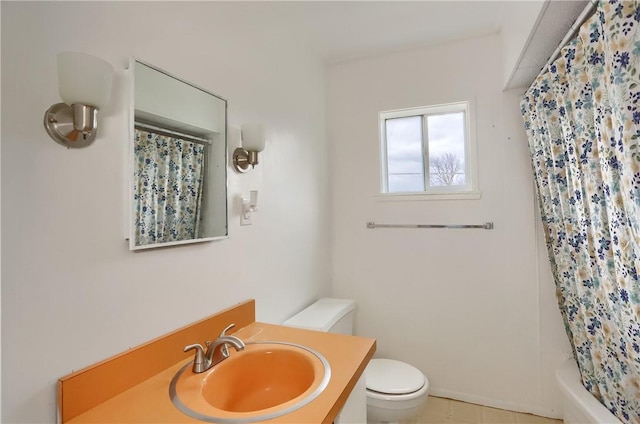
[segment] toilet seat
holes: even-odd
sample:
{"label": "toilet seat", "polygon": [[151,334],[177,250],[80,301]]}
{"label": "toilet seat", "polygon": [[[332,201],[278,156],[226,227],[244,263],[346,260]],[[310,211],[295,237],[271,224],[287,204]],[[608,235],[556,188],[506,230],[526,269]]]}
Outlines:
{"label": "toilet seat", "polygon": [[406,363],[400,361],[388,359],[372,359],[365,370],[366,380],[367,395],[371,397],[382,399],[410,399],[421,396],[427,390],[428,386],[426,378],[422,372],[416,368]]}

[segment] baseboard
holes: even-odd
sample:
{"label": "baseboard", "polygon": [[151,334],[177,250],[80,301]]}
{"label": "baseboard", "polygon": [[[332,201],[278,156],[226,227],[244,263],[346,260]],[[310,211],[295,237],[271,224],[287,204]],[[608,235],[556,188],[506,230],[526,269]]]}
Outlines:
{"label": "baseboard", "polygon": [[562,419],[561,411],[556,411],[538,406],[507,401],[489,398],[472,394],[437,388],[429,388],[429,394],[431,396],[447,398],[489,407],[508,410],[517,412],[533,414],[544,417],[556,419]]}

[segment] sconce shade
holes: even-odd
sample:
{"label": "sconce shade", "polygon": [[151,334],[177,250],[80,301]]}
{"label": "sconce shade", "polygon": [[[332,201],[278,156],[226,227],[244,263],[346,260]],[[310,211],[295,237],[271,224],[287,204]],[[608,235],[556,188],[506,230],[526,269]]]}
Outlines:
{"label": "sconce shade", "polygon": [[260,152],[264,150],[265,144],[265,132],[263,124],[255,123],[248,124],[242,124],[241,129],[242,145],[243,149],[249,152]]}
{"label": "sconce shade", "polygon": [[81,104],[99,109],[107,105],[110,100],[114,70],[109,63],[101,59],[87,54],[71,52],[61,52],[57,58],[59,95],[66,105]]}

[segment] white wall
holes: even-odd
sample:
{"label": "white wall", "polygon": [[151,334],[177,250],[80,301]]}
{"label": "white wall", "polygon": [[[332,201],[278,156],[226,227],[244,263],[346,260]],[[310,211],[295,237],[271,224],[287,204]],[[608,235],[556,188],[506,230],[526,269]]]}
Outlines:
{"label": "white wall", "polygon": [[[328,73],[328,111],[333,204],[333,293],[338,296],[357,299],[359,310],[356,319],[356,333],[378,338],[377,356],[405,360],[422,370],[430,378],[431,393],[483,404],[558,417],[560,405],[553,380],[554,368],[568,349],[550,283],[537,275],[549,267],[544,257],[539,261],[533,187],[526,140],[519,111],[519,92],[502,93],[502,70],[499,35],[486,37],[330,66]],[[379,111],[453,102],[463,100],[475,101],[481,200],[388,202],[375,199],[379,189],[379,147],[377,117]],[[495,230],[409,229],[365,229],[366,221],[384,223],[495,223]]]}
{"label": "white wall", "polygon": [[[325,68],[289,35],[269,26],[269,4],[202,2],[2,2],[2,355],[2,422],[52,423],[55,419],[55,382],[61,376],[249,298],[256,298],[260,321],[280,321],[315,298],[328,293],[330,279],[328,170],[325,130]],[[230,238],[225,241],[132,253],[124,239],[124,163],[126,136],[124,65],[131,54],[229,99],[230,144],[238,146],[238,126],[247,121],[265,122],[269,139],[259,167],[247,174],[229,173]],[[66,50],[84,51],[107,60],[117,69],[112,106],[101,112],[99,137],[91,147],[67,151],[48,137],[41,122],[46,108],[57,102],[56,53]],[[260,211],[253,215],[253,226],[239,227],[238,196],[252,189],[260,190]]]}

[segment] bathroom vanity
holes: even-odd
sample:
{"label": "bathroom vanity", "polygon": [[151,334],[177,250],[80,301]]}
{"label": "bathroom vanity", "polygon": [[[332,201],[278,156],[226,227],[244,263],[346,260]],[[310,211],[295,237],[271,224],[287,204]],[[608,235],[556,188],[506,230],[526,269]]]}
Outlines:
{"label": "bathroom vanity", "polygon": [[[101,362],[61,378],[58,383],[58,414],[60,423],[140,423],[144,422],[165,423],[198,423],[203,421],[187,416],[174,405],[169,395],[170,382],[178,372],[193,362],[193,352],[182,352],[186,345],[214,339],[231,323],[235,323],[233,334],[248,344],[259,343],[263,341],[275,341],[305,346],[322,354],[330,365],[331,375],[326,387],[310,402],[284,415],[268,420],[277,423],[332,423],[337,417],[375,351],[376,343],[374,339],[313,331],[263,323],[255,321],[255,303],[252,299]],[[193,372],[189,369],[183,372]]]}

